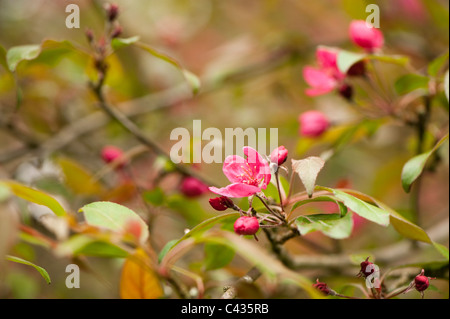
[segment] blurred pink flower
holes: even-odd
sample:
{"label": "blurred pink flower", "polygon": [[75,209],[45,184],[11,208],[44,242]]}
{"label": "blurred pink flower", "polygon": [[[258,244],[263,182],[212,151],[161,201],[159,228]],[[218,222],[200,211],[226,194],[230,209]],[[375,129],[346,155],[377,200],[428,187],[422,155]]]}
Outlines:
{"label": "blurred pink flower", "polygon": [[337,58],[338,50],[333,48],[319,47],[316,52],[316,56],[318,68],[307,66],[303,69],[303,75],[306,82],[311,88],[307,89],[305,93],[309,96],[317,96],[326,94],[340,87],[346,75],[340,71],[337,65]]}
{"label": "blurred pink flower", "polygon": [[223,188],[209,187],[209,190],[217,194],[228,197],[235,198],[247,197],[255,194],[266,188],[271,178],[270,168],[268,163],[257,151],[250,147],[244,147],[243,150],[244,154],[247,158],[245,159],[239,156],[235,155],[228,156],[225,160],[223,167],[223,172],[232,184],[229,185]]}
{"label": "blurred pink flower", "polygon": [[423,3],[419,0],[398,0],[399,6],[402,12],[406,13],[406,15],[408,15],[410,19],[414,20],[415,22],[424,23],[427,18],[427,11]]}
{"label": "blurred pink flower", "polygon": [[374,27],[370,27],[364,20],[355,20],[351,22],[349,30],[351,40],[357,45],[371,52],[375,51],[374,50],[382,48],[384,44],[384,38],[383,34],[379,29]]}
{"label": "blurred pink flower", "polygon": [[301,136],[308,137],[317,137],[323,134],[329,127],[330,123],[328,119],[322,112],[318,111],[308,111],[303,113],[299,115],[300,130],[299,132]]}
{"label": "blurred pink flower", "polygon": [[190,197],[196,197],[208,192],[208,186],[196,178],[188,176],[183,179],[180,186],[180,190],[185,196]]}
{"label": "blurred pink flower", "polygon": [[[104,162],[106,163],[110,163],[123,157],[124,156],[123,152],[120,148],[110,145],[103,147],[101,151],[101,156]],[[126,159],[122,159],[120,163],[118,167],[118,168],[122,168],[126,163]]]}

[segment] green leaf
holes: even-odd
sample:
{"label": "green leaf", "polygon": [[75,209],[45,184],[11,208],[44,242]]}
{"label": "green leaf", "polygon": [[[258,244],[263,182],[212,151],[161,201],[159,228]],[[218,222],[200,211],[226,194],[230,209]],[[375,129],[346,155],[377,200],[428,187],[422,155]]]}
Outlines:
{"label": "green leaf", "polygon": [[351,211],[342,217],[341,214],[322,214],[302,216],[298,217],[295,221],[297,227],[301,234],[304,235],[308,233],[316,231],[320,231],[327,236],[336,239],[342,239],[347,238],[351,235],[353,227],[353,221]]}
{"label": "green leaf", "polygon": [[340,216],[345,216],[347,213],[347,209],[345,205],[342,204],[344,203],[339,202],[337,198],[336,197],[325,195],[327,196],[320,196],[313,198],[299,201],[294,204],[291,209],[291,212],[303,205],[313,202],[334,202],[338,205],[340,212]]}
{"label": "green leaf", "polygon": [[43,192],[15,182],[11,181],[5,181],[4,184],[8,186],[12,193],[17,196],[31,202],[48,207],[50,209],[58,216],[65,216],[66,213],[63,207],[54,198],[47,194]]}
{"label": "green leaf", "polygon": [[13,47],[9,49],[6,55],[6,60],[8,68],[11,72],[14,72],[17,66],[21,61],[26,60],[32,60],[38,57],[41,51],[40,45],[23,45],[21,46]]}
{"label": "green leaf", "polygon": [[21,258],[9,255],[6,255],[6,260],[17,263],[23,264],[34,267],[41,275],[46,281],[49,285],[51,282],[51,280],[49,275],[47,271],[43,268],[32,263]]}
{"label": "green leaf", "polygon": [[428,77],[416,74],[408,74],[401,77],[395,82],[394,87],[398,95],[403,95],[419,89],[429,90],[428,89],[429,78]]}
{"label": "green leaf", "polygon": [[429,64],[428,69],[428,74],[431,76],[436,77],[441,69],[446,65],[444,64],[448,61],[449,55],[448,51],[447,53],[444,54],[438,57]]}
{"label": "green leaf", "polygon": [[164,193],[160,187],[157,187],[153,189],[148,191],[145,191],[142,196],[143,196],[144,200],[157,207],[162,205],[164,203],[165,197]]}
{"label": "green leaf", "polygon": [[204,249],[205,253],[205,257],[204,266],[206,271],[218,269],[222,268],[230,263],[233,259],[235,255],[234,249],[224,245],[212,243],[206,243]]}
{"label": "green leaf", "polygon": [[448,134],[442,138],[433,148],[433,149],[425,153],[416,156],[409,160],[404,166],[402,170],[401,180],[403,188],[407,193],[410,191],[411,187],[414,182],[422,173],[426,163],[431,156],[442,144],[448,140],[449,135]]}
{"label": "green leaf", "polygon": [[357,191],[353,190],[346,189],[345,192],[353,195],[367,202],[377,206],[386,211],[390,214],[390,222],[395,229],[402,235],[408,238],[415,240],[420,241],[431,244],[432,242],[428,235],[423,229],[411,222],[401,215],[385,204],[370,196]]}
{"label": "green leaf", "polygon": [[186,197],[179,194],[173,194],[175,195],[167,196],[166,199],[167,207],[181,214],[186,220],[188,224],[188,227],[192,227],[198,224],[203,220],[213,215],[207,213],[204,209],[198,200]]}
{"label": "green leaf", "polygon": [[340,50],[338,54],[337,63],[337,65],[339,69],[342,73],[346,74],[353,65],[361,61],[367,57],[368,56],[367,54],[357,53],[352,52],[344,50]]}
{"label": "green leaf", "polygon": [[161,262],[164,257],[170,250],[170,249],[179,241],[175,239],[166,243],[166,244],[160,252],[158,256],[158,262],[161,263]]}
{"label": "green leaf", "polygon": [[63,41],[59,41],[48,39],[37,45],[25,45],[13,47],[8,50],[6,54],[6,63],[10,71],[13,72],[15,71],[17,67],[22,61],[33,60],[37,58],[43,53],[46,55],[47,61],[51,62],[57,60],[57,58],[62,56],[68,53],[76,52],[81,53],[86,56],[88,55],[82,51],[78,49],[70,42],[65,40]]}
{"label": "green leaf", "polygon": [[88,256],[100,257],[119,258],[124,258],[128,256],[128,252],[121,248],[105,240],[95,238],[82,234],[78,234],[71,237],[67,240],[59,244],[55,251],[60,256],[77,256],[81,255]]}
{"label": "green leaf", "polygon": [[201,86],[201,82],[198,77],[191,72],[184,68],[178,61],[171,57],[145,44],[140,42],[136,42],[135,45],[149,53],[155,57],[164,61],[172,65],[178,69],[182,74],[187,82],[191,87],[194,95],[199,92]]}
{"label": "green leaf", "polygon": [[340,50],[338,54],[337,63],[339,70],[343,73],[347,73],[352,66],[357,63],[363,60],[376,60],[385,63],[396,64],[402,66],[406,66],[409,62],[409,58],[405,56],[397,55],[381,55],[357,53],[344,50]]}
{"label": "green leaf", "polygon": [[333,193],[336,198],[344,203],[344,205],[360,216],[373,222],[385,227],[389,225],[389,220],[390,214],[386,211],[376,206],[370,204],[362,200],[344,192],[339,190],[323,187],[319,186],[318,189],[326,190]]}
{"label": "green leaf", "polygon": [[449,258],[449,251],[447,247],[436,242],[432,242],[433,246],[437,249],[440,254],[445,257],[448,262]]}
{"label": "green leaf", "polygon": [[67,187],[71,190],[76,194],[86,195],[90,196],[95,195],[101,195],[104,191],[102,184],[84,167],[78,163],[71,159],[62,157],[55,160],[60,167],[64,176],[64,181]]}
{"label": "green leaf", "polygon": [[215,225],[219,223],[225,223],[232,219],[235,220],[240,216],[240,214],[236,212],[232,213],[228,213],[213,217],[202,222],[192,229],[176,242],[171,248],[175,247],[177,245],[181,242],[189,238],[193,237],[197,237],[206,231],[210,229]]}
{"label": "green leaf", "polygon": [[292,168],[299,176],[306,190],[309,197],[311,197],[313,193],[315,186],[316,180],[319,173],[325,165],[325,161],[319,157],[312,156],[302,160],[292,160]]}
{"label": "green leaf", "polygon": [[124,47],[130,46],[138,41],[139,41],[140,36],[133,36],[135,37],[125,38],[116,38],[112,39],[111,44],[112,47],[114,51],[116,51]]}
{"label": "green leaf", "polygon": [[104,228],[123,234],[127,232],[129,222],[134,221],[138,222],[141,227],[141,231],[140,242],[143,243],[148,239],[149,234],[148,227],[142,218],[133,211],[126,207],[112,202],[94,202],[82,207],[78,212],[83,212],[87,224],[97,227]]}

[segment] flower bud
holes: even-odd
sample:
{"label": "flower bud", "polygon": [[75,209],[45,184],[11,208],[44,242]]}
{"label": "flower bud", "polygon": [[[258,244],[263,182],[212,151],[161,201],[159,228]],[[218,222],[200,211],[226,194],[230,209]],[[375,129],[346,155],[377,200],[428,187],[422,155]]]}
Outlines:
{"label": "flower bud", "polygon": [[300,135],[307,137],[317,137],[323,134],[328,128],[330,124],[328,119],[322,112],[316,111],[308,111],[303,113],[299,116],[300,130]]}
{"label": "flower bud", "polygon": [[349,76],[356,77],[365,75],[366,71],[366,62],[364,61],[359,61],[351,66],[347,72],[348,77]]}
{"label": "flower bud", "polygon": [[270,158],[270,159],[272,163],[276,163],[278,165],[282,165],[286,160],[288,155],[288,151],[284,146],[280,146],[272,151]]}
{"label": "flower bud", "polygon": [[86,37],[90,45],[91,44],[92,44],[94,40],[94,34],[92,30],[90,29],[86,29],[85,32]]}
{"label": "flower bud", "polygon": [[232,208],[234,205],[233,201],[227,197],[225,196],[220,196],[222,197],[212,198],[209,201],[210,204],[215,210],[220,211],[224,211],[229,208]]}
{"label": "flower bud", "polygon": [[115,38],[119,37],[122,33],[123,29],[120,25],[116,25],[113,30],[111,34],[111,38]]}
{"label": "flower bud", "polygon": [[361,268],[359,273],[358,274],[359,277],[363,276],[365,277],[367,277],[376,271],[375,270],[373,267],[368,267],[371,265],[373,265],[373,263],[368,261],[370,257],[367,257],[365,261],[361,262],[360,266]]}
{"label": "flower bud", "polygon": [[[114,146],[106,146],[102,149],[101,153],[101,157],[105,163],[110,163],[119,159],[124,156],[123,155],[123,151],[121,149]],[[125,160],[121,160],[121,164],[117,167],[121,168],[125,165],[126,161]]]}
{"label": "flower bud", "polygon": [[105,5],[105,10],[107,15],[108,21],[112,22],[117,18],[119,11],[119,6],[116,4],[109,4]]}
{"label": "flower bud", "polygon": [[349,101],[351,101],[353,97],[353,87],[349,85],[345,84],[339,88],[339,94],[344,98]]}
{"label": "flower bud", "polygon": [[197,197],[207,192],[208,192],[208,186],[207,186],[202,182],[196,178],[192,177],[189,176],[184,178],[181,183],[180,188],[181,193],[188,197]]}
{"label": "flower bud", "polygon": [[259,223],[258,219],[256,217],[248,216],[241,216],[243,217],[238,218],[234,224],[234,230],[236,234],[241,235],[254,235],[258,231],[260,226]]}
{"label": "flower bud", "polygon": [[330,289],[326,283],[320,282],[319,283],[319,279],[317,279],[316,282],[316,284],[313,284],[313,287],[317,289],[323,293],[325,295],[330,295],[332,290]]}
{"label": "flower bud", "polygon": [[350,28],[350,38],[354,43],[362,48],[367,50],[371,52],[375,50],[383,47],[384,43],[384,37],[382,32],[378,29],[374,27],[370,27],[364,20],[356,20],[351,23]]}
{"label": "flower bud", "polygon": [[414,281],[414,285],[416,290],[422,293],[424,291],[428,288],[430,284],[429,281],[431,279],[436,279],[434,278],[428,277],[424,275],[424,269],[422,269],[421,273],[415,277]]}

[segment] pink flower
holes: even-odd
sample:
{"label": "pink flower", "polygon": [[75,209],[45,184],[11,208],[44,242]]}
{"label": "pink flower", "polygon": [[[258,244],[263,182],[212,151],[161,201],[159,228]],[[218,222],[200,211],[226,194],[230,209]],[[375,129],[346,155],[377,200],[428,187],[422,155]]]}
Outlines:
{"label": "pink flower", "polygon": [[239,198],[251,196],[266,188],[271,178],[270,168],[268,163],[257,151],[250,147],[244,147],[243,150],[244,154],[247,158],[245,159],[240,156],[234,155],[226,157],[223,167],[223,171],[226,177],[230,180],[231,184],[223,188],[209,187],[209,190],[220,195],[232,198]]}
{"label": "pink flower", "polygon": [[378,29],[374,27],[370,27],[364,20],[354,20],[350,25],[350,37],[353,42],[357,45],[371,52],[375,50],[383,47],[384,43],[384,37],[382,32]]}
{"label": "pink flower", "polygon": [[189,176],[190,177],[185,177],[182,181],[180,186],[180,190],[185,196],[190,197],[196,197],[201,195],[207,192],[208,190],[208,186],[204,184],[204,183],[197,179]]}
{"label": "pink flower", "polygon": [[284,146],[280,146],[272,151],[270,158],[270,159],[272,163],[276,163],[278,165],[282,165],[286,160],[288,155],[288,151]]}
{"label": "pink flower", "polygon": [[319,68],[315,68],[307,65],[303,70],[303,76],[308,85],[311,87],[304,92],[308,95],[312,97],[326,94],[337,89],[342,86],[344,80],[346,75],[340,71],[337,65],[337,58],[338,50],[333,48],[319,47],[316,52],[316,57]]}
{"label": "pink flower", "polygon": [[330,124],[328,119],[322,112],[316,111],[308,111],[303,113],[299,116],[300,130],[300,135],[306,137],[317,137],[323,134],[328,128]]}

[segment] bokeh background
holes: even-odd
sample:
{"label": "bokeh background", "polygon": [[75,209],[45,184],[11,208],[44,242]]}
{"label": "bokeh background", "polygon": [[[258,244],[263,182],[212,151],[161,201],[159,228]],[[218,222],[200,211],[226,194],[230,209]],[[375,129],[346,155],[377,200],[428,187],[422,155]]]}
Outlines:
{"label": "bokeh background", "polygon": [[[177,68],[135,48],[125,48],[109,58],[110,68],[106,84],[106,92],[111,102],[131,117],[145,133],[169,151],[174,142],[170,140],[170,132],[177,127],[184,127],[192,132],[192,120],[201,119],[202,127],[231,128],[278,128],[279,143],[289,149],[290,158],[298,159],[326,151],[345,126],[364,120],[366,115],[338,95],[332,94],[316,98],[307,97],[304,93],[307,86],[302,76],[303,66],[315,64],[315,50],[318,45],[335,46],[358,52],[349,39],[348,26],[353,19],[366,19],[366,4],[377,3],[381,10],[381,28],[386,38],[385,54],[409,55],[413,67],[421,71],[432,60],[448,50],[449,40],[448,0],[397,0],[393,1],[333,0],[304,1],[296,0],[173,0],[117,1],[120,8],[119,22],[123,29],[122,37],[140,36],[140,40],[173,57],[202,80],[202,89],[194,98]],[[139,147],[139,143],[119,126],[100,115],[87,83],[92,72],[92,61],[70,56],[55,59],[48,55],[19,65],[15,76],[0,67],[0,178],[13,179],[48,191],[58,197],[70,210],[75,211],[86,203],[100,199],[113,199],[138,211],[142,209],[141,202],[121,188],[121,176],[112,170],[107,170],[100,156],[101,147],[114,145],[133,153],[131,169],[139,185],[148,191],[155,186],[155,178],[166,164],[152,153]],[[412,129],[392,120],[382,118],[374,133],[361,132],[350,138],[330,160],[318,180],[319,185],[333,186],[342,183],[380,199],[409,218],[413,218],[412,198],[402,190],[400,179],[402,166],[414,153],[416,140]],[[9,250],[46,268],[52,276],[53,284],[47,285],[34,270],[18,265],[2,265],[0,276],[0,298],[118,298],[117,288],[122,259],[91,258],[91,263],[103,279],[82,272],[81,289],[66,289],[64,267],[71,261],[39,247],[10,238],[8,228],[19,218],[32,221],[38,209],[18,200],[0,205],[0,254]],[[85,31],[88,27],[98,36],[104,28],[103,1],[73,0],[80,8],[81,26],[78,30],[65,28],[66,6],[72,1],[30,0],[0,0],[0,45],[7,50],[14,46],[40,43],[46,39],[68,40],[88,50]],[[208,206],[208,195],[193,200],[184,198],[178,190],[179,176],[171,174],[161,179],[160,185],[170,200],[169,207],[155,207],[152,235],[155,250],[159,251],[168,241],[181,237],[186,229],[215,214]],[[423,178],[419,203],[419,224],[426,229],[448,220],[448,145],[442,149],[442,163]],[[402,239],[390,228],[385,230],[374,224],[366,224],[360,232],[341,242],[341,251],[373,249]],[[311,109],[321,110],[332,120],[334,127],[323,137],[312,140],[299,137],[298,114]],[[248,266],[237,256],[228,267],[209,274],[212,295],[221,289],[222,282],[248,271]],[[61,165],[75,165],[96,176],[105,192],[84,188],[83,181],[75,181],[76,169],[69,178],[73,183],[64,182]],[[221,164],[196,165],[199,172],[221,186],[228,183],[221,171]],[[247,295],[254,297],[277,297],[296,296],[290,291],[280,291],[268,284],[269,289],[248,288]],[[431,130],[448,126],[448,106],[434,106]],[[392,87],[394,79],[406,71],[396,66],[382,66],[381,75],[387,88]],[[204,258],[200,249],[185,262],[192,270],[201,272],[199,265]],[[431,297],[448,297],[448,281],[435,281],[439,291],[429,292]],[[298,254],[313,254],[309,247],[290,241],[287,249]],[[312,240],[331,247],[336,243],[317,233],[308,235]],[[329,272],[330,280],[340,284],[346,279]],[[436,258],[432,251],[410,258]],[[308,270],[304,273],[312,277],[324,272]],[[358,268],[337,272],[349,276]],[[301,181],[296,181],[295,190],[302,190]],[[448,244],[448,227],[446,235],[440,243]],[[433,146],[430,137],[426,148]],[[61,164],[61,157],[70,163]],[[311,211],[322,209],[310,207]]]}

